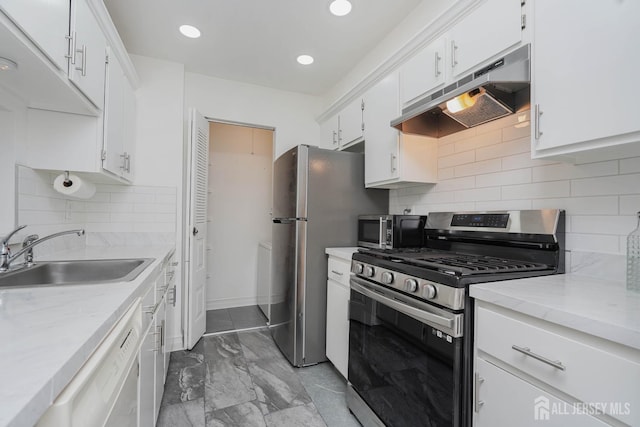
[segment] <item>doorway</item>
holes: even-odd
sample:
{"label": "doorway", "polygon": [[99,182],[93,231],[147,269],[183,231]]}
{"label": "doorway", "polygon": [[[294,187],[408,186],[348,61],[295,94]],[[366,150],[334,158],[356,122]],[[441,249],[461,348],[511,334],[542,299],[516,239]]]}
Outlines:
{"label": "doorway", "polygon": [[274,146],[274,130],[246,125],[224,123],[211,121],[209,125],[209,149],[207,227],[207,271],[206,306],[207,310],[254,306],[258,304],[257,270],[258,264],[258,249],[260,244],[271,240],[272,175]]}

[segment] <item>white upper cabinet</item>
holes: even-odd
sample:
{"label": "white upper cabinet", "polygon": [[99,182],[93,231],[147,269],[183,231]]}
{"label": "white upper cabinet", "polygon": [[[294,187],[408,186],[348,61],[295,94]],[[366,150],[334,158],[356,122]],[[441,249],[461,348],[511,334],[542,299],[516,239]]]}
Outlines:
{"label": "white upper cabinet", "polygon": [[353,101],[342,110],[339,115],[339,128],[338,137],[341,148],[362,139],[364,125],[363,120],[364,101],[360,98]]}
{"label": "white upper cabinet", "polygon": [[328,119],[320,124],[321,139],[320,148],[331,149],[339,149],[339,144],[338,137],[339,123],[338,114],[332,116]]}
{"label": "white upper cabinet", "polygon": [[337,114],[333,115],[325,121],[320,124],[321,138],[320,148],[334,149],[339,150],[362,141],[364,125],[363,118],[364,101],[359,97],[349,104]]}
{"label": "white upper cabinet", "polygon": [[104,138],[102,155],[103,163],[103,169],[131,181],[133,175],[132,164],[132,154],[134,150],[136,101],[132,87],[115,55],[110,54],[107,66],[107,79],[105,89],[104,130]]}
{"label": "white upper cabinet", "polygon": [[15,22],[29,37],[40,50],[52,61],[55,66],[66,73],[67,67],[68,42],[67,38],[70,22],[70,0],[51,0],[34,3],[33,1],[17,0],[0,0],[0,9]]}
{"label": "white upper cabinet", "polygon": [[[522,39],[522,7],[521,0],[487,0],[450,29],[448,33],[449,52],[448,61],[452,79],[457,80],[469,72],[477,65],[520,43]],[[563,33],[564,38],[571,33]]]}
{"label": "white upper cabinet", "polygon": [[107,42],[93,13],[85,0],[72,0],[72,6],[71,21],[69,78],[90,100],[96,107],[102,108],[104,104],[105,69]]}
{"label": "white upper cabinet", "polygon": [[437,141],[431,138],[416,135],[400,134],[398,130],[390,126],[390,121],[399,115],[399,77],[397,72],[393,72],[375,85],[365,95],[366,108],[364,109],[365,169],[365,183],[366,187],[396,188],[408,183],[435,183],[437,178]]}
{"label": "white upper cabinet", "polygon": [[640,69],[640,28],[636,20],[640,15],[640,1],[604,0],[587,4],[578,0],[569,0],[560,2],[549,0],[535,0],[533,4],[532,78],[532,157],[570,155],[587,150],[640,141],[640,104],[631,92],[631,84],[637,80]]}
{"label": "white upper cabinet", "polygon": [[445,83],[446,59],[446,41],[445,37],[441,37],[432,43],[431,43],[400,67],[400,96],[401,104],[405,105],[419,96],[439,87]]}

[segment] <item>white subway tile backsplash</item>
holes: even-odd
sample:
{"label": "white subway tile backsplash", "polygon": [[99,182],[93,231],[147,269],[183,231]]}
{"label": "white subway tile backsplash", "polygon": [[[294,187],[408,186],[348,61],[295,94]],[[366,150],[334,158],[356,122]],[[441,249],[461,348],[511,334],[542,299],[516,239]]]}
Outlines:
{"label": "white subway tile backsplash", "polygon": [[487,187],[505,185],[522,184],[531,183],[531,169],[527,168],[523,169],[477,175],[476,178],[476,187]]}
{"label": "white subway tile backsplash", "polygon": [[[435,211],[460,210],[499,210],[556,208],[565,209],[567,222],[567,249],[587,253],[600,253],[624,255],[626,248],[626,236],[636,225],[636,212],[640,211],[640,145],[595,154],[581,153],[573,164],[547,159],[531,159],[529,112],[508,117],[438,140],[439,182],[433,186],[419,188],[424,192],[394,190],[390,192],[390,211],[396,213],[402,212],[401,207],[413,206],[416,213],[425,214]],[[499,133],[502,139],[493,143]],[[501,162],[499,168],[493,160]],[[526,123],[516,129],[518,123]]]}
{"label": "white subway tile backsplash", "polygon": [[578,212],[582,215],[618,215],[618,196],[602,196],[600,197],[578,197],[562,198],[540,199],[532,200],[532,209],[556,208],[564,209],[570,212]]}
{"label": "white subway tile backsplash", "polygon": [[[58,174],[35,170],[19,166],[18,170],[17,197],[18,223],[28,224],[28,234],[35,233],[42,235],[73,228],[84,228],[89,233],[97,232],[112,233],[170,233],[175,236],[177,199],[177,188],[163,187],[99,184],[96,185],[96,194],[90,199],[76,199],[68,197],[53,190],[52,185],[53,181]],[[55,249],[55,244],[49,245],[42,244],[41,252],[50,247]],[[69,240],[74,244],[85,243],[84,239]]]}
{"label": "white subway tile backsplash", "polygon": [[491,188],[486,188],[454,191],[454,198],[456,202],[478,201],[482,201],[501,200],[501,191],[500,187],[489,187]]}
{"label": "white subway tile backsplash", "polygon": [[625,215],[630,215],[635,214],[640,211],[640,195],[627,195],[623,196],[620,196],[620,214]]}
{"label": "white subway tile backsplash", "polygon": [[454,168],[454,176],[457,177],[473,176],[486,173],[497,172],[501,170],[501,159],[491,159],[493,160],[477,161],[473,163],[461,165]]}
{"label": "white subway tile backsplash", "polygon": [[511,199],[515,200],[522,199],[531,199],[555,197],[568,197],[570,194],[570,183],[567,181],[557,181],[553,182],[537,183],[503,186],[502,191],[503,199]]}
{"label": "white subway tile backsplash", "polygon": [[640,174],[632,174],[628,175],[622,175],[606,177],[589,178],[574,180],[572,182],[572,196],[591,196],[615,194],[636,194],[640,193]]}
{"label": "white subway tile backsplash", "polygon": [[618,161],[603,162],[573,165],[574,164],[561,163],[536,167],[533,168],[533,182],[548,181],[554,181],[568,179],[575,179],[592,177],[618,175]]}
{"label": "white subway tile backsplash", "polygon": [[640,173],[640,157],[632,157],[634,158],[622,159],[620,161],[620,174],[636,173]]}
{"label": "white subway tile backsplash", "polygon": [[529,155],[530,149],[529,138],[523,138],[515,140],[480,148],[476,152],[476,160],[498,159],[507,156],[525,153]]}
{"label": "white subway tile backsplash", "polygon": [[457,166],[459,165],[473,163],[475,160],[475,151],[469,151],[438,158],[438,168],[444,168]]}

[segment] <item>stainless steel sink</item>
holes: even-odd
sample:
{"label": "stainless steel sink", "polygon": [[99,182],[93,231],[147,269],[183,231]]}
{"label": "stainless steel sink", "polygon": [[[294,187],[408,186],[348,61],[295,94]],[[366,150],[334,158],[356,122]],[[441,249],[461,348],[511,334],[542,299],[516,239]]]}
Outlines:
{"label": "stainless steel sink", "polygon": [[35,287],[56,285],[91,284],[132,281],[155,259],[151,258],[140,258],[138,259],[111,259],[89,260],[56,261],[42,262],[30,267],[26,267],[0,274],[0,288]]}

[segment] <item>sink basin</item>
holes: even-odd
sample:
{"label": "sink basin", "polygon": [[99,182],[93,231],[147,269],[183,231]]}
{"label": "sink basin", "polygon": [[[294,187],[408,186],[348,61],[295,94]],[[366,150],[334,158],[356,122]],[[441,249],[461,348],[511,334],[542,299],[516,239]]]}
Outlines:
{"label": "sink basin", "polygon": [[42,262],[30,267],[23,268],[5,273],[0,273],[0,288],[7,288],[60,285],[109,283],[110,282],[124,282],[134,280],[154,259],[152,258],[141,258],[137,259],[111,259],[89,260],[56,261]]}

